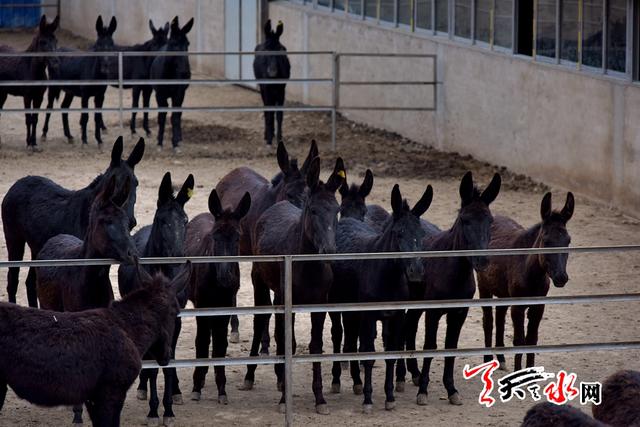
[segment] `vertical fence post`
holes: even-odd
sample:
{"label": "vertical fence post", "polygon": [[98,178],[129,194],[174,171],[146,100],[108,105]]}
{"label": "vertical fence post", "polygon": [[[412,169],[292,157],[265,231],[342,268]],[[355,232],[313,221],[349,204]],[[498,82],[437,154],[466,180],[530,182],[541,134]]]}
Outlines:
{"label": "vertical fence post", "polygon": [[119,50],[118,55],[118,83],[119,105],[119,118],[120,128],[122,132],[124,129],[123,104],[123,52]]}
{"label": "vertical fence post", "polygon": [[339,76],[340,64],[340,54],[333,52],[332,55],[332,109],[331,113],[332,129],[331,128],[332,134],[331,136],[332,140],[332,151],[335,151],[337,147],[337,109],[339,105],[339,92],[340,80]]}
{"label": "vertical fence post", "polygon": [[292,383],[293,343],[292,300],[292,257],[288,255],[284,257],[284,324],[285,346],[285,425],[289,427],[293,425],[293,381]]}

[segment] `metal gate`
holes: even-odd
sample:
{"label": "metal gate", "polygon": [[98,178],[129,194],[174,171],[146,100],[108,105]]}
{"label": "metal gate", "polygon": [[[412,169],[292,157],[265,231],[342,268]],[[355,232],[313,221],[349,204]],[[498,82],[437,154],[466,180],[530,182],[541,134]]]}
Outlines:
{"label": "metal gate", "polygon": [[[257,44],[258,8],[258,0],[225,0],[225,50],[231,52],[239,51],[248,52],[252,52]],[[252,79],[254,78],[252,65],[253,61],[253,55],[229,55],[225,57],[225,78],[234,80],[241,79]],[[255,83],[244,83],[252,87],[256,87]]]}

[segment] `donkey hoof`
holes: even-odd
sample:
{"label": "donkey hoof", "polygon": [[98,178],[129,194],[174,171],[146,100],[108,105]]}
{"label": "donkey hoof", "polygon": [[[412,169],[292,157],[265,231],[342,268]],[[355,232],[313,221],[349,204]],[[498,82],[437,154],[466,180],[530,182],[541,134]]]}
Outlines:
{"label": "donkey hoof", "polygon": [[163,425],[166,427],[171,427],[175,426],[175,417],[165,417],[167,416],[163,417]]}
{"label": "donkey hoof", "polygon": [[373,410],[373,405],[371,404],[363,404],[363,413],[366,414],[372,414]]}
{"label": "donkey hoof", "polygon": [[281,414],[285,414],[286,412],[286,404],[284,403],[279,403],[279,411]]}
{"label": "donkey hoof", "polygon": [[420,379],[419,376],[413,376],[412,379],[413,385],[417,387],[419,386]]}
{"label": "donkey hoof", "polygon": [[283,390],[283,382],[279,382],[281,381],[277,382],[277,390],[278,392],[282,392]]}
{"label": "donkey hoof", "polygon": [[220,404],[227,405],[228,403],[228,399],[227,395],[219,395],[218,398],[218,403]]}
{"label": "donkey hoof", "polygon": [[361,384],[357,384],[353,385],[353,393],[356,395],[362,395],[363,393],[363,385]]}
{"label": "donkey hoof", "polygon": [[160,420],[159,418],[154,418],[148,417],[146,420],[146,425],[149,426],[159,426],[161,425]]}
{"label": "donkey hoof", "polygon": [[427,394],[425,393],[419,393],[417,396],[417,404],[421,406],[423,406],[427,405]]}
{"label": "donkey hoof", "polygon": [[340,364],[342,370],[349,370],[350,366],[350,363],[347,361],[341,361]]}
{"label": "donkey hoof", "polygon": [[338,383],[332,383],[331,386],[331,393],[337,394],[340,393],[341,389],[341,385]]}
{"label": "donkey hoof", "polygon": [[245,390],[245,391],[254,389],[253,388],[254,382],[251,380],[247,380],[245,379],[242,385],[237,388],[240,390]]}
{"label": "donkey hoof", "polygon": [[182,394],[176,394],[172,396],[172,401],[174,405],[183,405],[184,403],[183,399]]}
{"label": "donkey hoof", "polygon": [[240,341],[240,339],[239,332],[231,332],[229,336],[229,342],[232,343],[239,343]]}
{"label": "donkey hoof", "polygon": [[454,405],[459,406],[463,404],[462,400],[458,392],[456,392],[450,396],[449,397],[448,399],[450,404]]}
{"label": "donkey hoof", "polygon": [[201,392],[192,392],[191,395],[191,400],[196,401],[200,401],[201,399]]}
{"label": "donkey hoof", "polygon": [[396,383],[395,390],[396,392],[401,393],[405,392],[405,382],[403,381],[397,381]]}
{"label": "donkey hoof", "polygon": [[137,390],[136,395],[137,399],[140,400],[146,400],[148,399],[147,390]]}
{"label": "donkey hoof", "polygon": [[325,402],[324,404],[317,404],[316,407],[316,413],[322,415],[329,415],[330,413],[328,406]]}
{"label": "donkey hoof", "polygon": [[394,401],[385,401],[385,410],[390,411],[396,408],[396,402]]}

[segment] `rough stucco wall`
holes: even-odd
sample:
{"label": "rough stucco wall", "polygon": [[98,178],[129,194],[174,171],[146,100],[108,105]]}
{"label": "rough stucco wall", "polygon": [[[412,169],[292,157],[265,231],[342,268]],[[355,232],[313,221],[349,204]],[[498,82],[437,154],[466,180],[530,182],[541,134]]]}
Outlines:
{"label": "rough stucco wall", "polygon": [[[95,39],[95,21],[100,14],[107,25],[112,15],[117,17],[118,27],[114,35],[116,43],[125,45],[141,43],[151,38],[148,22],[151,18],[157,28],[177,16],[182,27],[191,17],[195,18],[194,26],[189,34],[191,51],[205,50],[212,51],[224,51],[224,0],[94,0],[61,0],[62,27],[91,40]],[[192,66],[201,71],[217,74],[222,74],[224,70],[224,56],[194,56],[190,58]]]}
{"label": "rough stucco wall", "polygon": [[[347,115],[352,119],[394,131],[423,143],[431,144],[445,150],[469,153],[480,159],[504,166],[558,186],[570,188],[640,214],[640,119],[640,87],[545,65],[436,38],[430,38],[380,26],[286,2],[271,2],[269,6],[269,17],[285,22],[283,42],[290,50],[334,50],[338,52],[377,52],[438,53],[438,79],[445,83],[438,90],[438,111],[434,113],[390,113],[352,112]],[[431,76],[430,66],[403,59],[375,63],[371,59],[359,64],[343,65],[343,79],[346,67],[362,75],[361,79],[385,79],[391,74],[393,80],[423,80]],[[359,90],[356,94],[341,88],[341,104],[378,105],[415,105],[426,100],[431,94],[413,86],[408,96],[393,87]],[[330,60],[314,58],[305,61],[301,58],[294,61],[294,75],[300,77],[330,77]],[[330,102],[331,91],[326,87],[315,86],[306,88],[290,85],[288,90],[292,98],[313,104]]]}

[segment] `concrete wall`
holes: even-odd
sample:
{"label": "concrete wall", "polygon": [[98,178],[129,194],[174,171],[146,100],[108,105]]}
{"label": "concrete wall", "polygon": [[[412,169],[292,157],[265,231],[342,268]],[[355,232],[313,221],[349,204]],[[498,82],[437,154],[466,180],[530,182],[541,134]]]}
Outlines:
{"label": "concrete wall", "polygon": [[[181,26],[194,16],[194,26],[189,35],[191,51],[224,51],[224,0],[62,0],[61,6],[61,27],[91,40],[95,39],[95,21],[100,14],[107,25],[112,16],[116,16],[119,23],[113,39],[119,44],[136,44],[149,40],[151,36],[148,23],[151,18],[157,28],[177,16]],[[224,56],[199,56],[190,58],[191,63],[197,70],[218,74],[224,73]]]}
{"label": "concrete wall", "polygon": [[[462,152],[558,186],[565,187],[616,205],[640,214],[640,86],[609,78],[591,75],[466,45],[443,38],[414,34],[402,29],[384,28],[378,25],[282,1],[269,3],[269,17],[285,22],[283,42],[289,50],[333,50],[339,52],[379,52],[434,53],[438,55],[438,79],[444,83],[438,90],[438,111],[391,113],[351,112],[346,114],[352,119],[388,129],[445,150]],[[418,80],[430,77],[432,70],[428,64],[407,60],[360,60],[359,63],[342,64],[341,80],[348,73],[351,79],[385,79],[390,73],[394,80]],[[341,90],[341,104],[376,105],[431,105],[429,88],[387,88],[354,88]],[[294,77],[322,77],[330,75],[330,60],[296,58],[292,61]],[[321,87],[295,87],[291,85],[288,90],[290,95],[309,104],[330,103],[331,91]]]}

